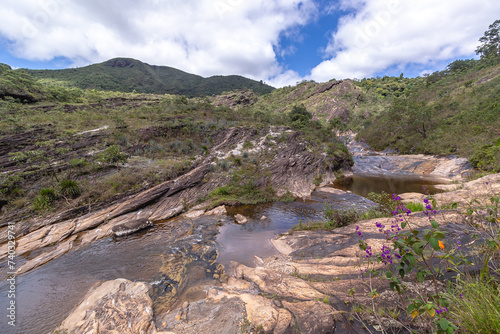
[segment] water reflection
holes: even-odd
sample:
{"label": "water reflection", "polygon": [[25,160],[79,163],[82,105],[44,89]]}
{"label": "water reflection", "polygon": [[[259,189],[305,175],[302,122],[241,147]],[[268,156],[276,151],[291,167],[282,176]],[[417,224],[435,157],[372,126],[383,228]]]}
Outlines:
{"label": "water reflection", "polygon": [[336,181],[333,186],[340,189],[353,192],[355,194],[366,197],[371,192],[379,193],[383,191],[392,194],[394,193],[399,194],[409,192],[425,193],[422,187],[423,187],[431,194],[441,192],[432,186],[439,183],[439,182],[428,179],[423,179],[416,177],[400,176],[402,177],[386,176],[368,176],[355,174],[351,177],[347,177],[341,180]]}

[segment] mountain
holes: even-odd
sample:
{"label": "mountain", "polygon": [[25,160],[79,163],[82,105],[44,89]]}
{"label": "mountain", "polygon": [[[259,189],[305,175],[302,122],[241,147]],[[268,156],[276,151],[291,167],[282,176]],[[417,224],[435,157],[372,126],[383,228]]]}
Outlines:
{"label": "mountain", "polygon": [[192,97],[217,95],[227,91],[239,89],[250,89],[259,95],[270,93],[274,88],[261,82],[235,75],[227,76],[214,76],[207,78],[187,73],[171,67],[150,65],[134,59],[124,58],[115,58],[105,62],[84,67],[59,70],[24,70],[36,79],[48,79],[63,82],[67,85],[85,89],[91,89],[113,91],[146,93],[163,94],[177,94]]}

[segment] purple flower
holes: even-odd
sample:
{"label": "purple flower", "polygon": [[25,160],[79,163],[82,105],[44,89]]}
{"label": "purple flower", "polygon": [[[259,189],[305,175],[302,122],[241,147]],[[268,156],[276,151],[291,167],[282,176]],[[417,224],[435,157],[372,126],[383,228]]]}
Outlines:
{"label": "purple flower", "polygon": [[426,204],[428,204],[429,200],[426,198],[424,198],[423,202]]}
{"label": "purple flower", "polygon": [[463,299],[463,294],[461,293],[460,295],[460,299]]}
{"label": "purple flower", "polygon": [[461,245],[461,242],[459,241],[457,241],[457,244],[456,249],[459,250]]}
{"label": "purple flower", "polygon": [[450,311],[446,308],[448,307],[443,307],[445,308],[436,309],[436,312],[438,315],[445,312],[449,312]]}

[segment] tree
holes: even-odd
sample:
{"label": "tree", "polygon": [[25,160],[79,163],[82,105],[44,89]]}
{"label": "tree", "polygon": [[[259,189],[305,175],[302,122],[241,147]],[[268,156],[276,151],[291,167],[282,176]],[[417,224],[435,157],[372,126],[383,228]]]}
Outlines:
{"label": "tree", "polygon": [[306,107],[302,104],[298,105],[294,105],[292,109],[288,115],[291,123],[291,126],[295,128],[301,129],[305,128],[309,126],[309,123],[312,118],[312,114],[311,113],[307,111]]}
{"label": "tree", "polygon": [[480,55],[481,58],[496,58],[500,63],[500,20],[496,20],[494,23],[489,26],[489,28],[479,40],[482,44],[476,49],[476,54]]}

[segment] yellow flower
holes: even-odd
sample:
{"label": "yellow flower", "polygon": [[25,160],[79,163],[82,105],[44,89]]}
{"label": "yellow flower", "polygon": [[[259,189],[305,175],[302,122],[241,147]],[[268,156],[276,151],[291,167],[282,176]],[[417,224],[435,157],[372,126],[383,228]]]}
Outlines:
{"label": "yellow flower", "polygon": [[440,249],[444,249],[444,243],[440,240],[438,240],[439,247]]}
{"label": "yellow flower", "polygon": [[420,313],[416,310],[413,310],[411,314],[412,318],[414,318]]}

